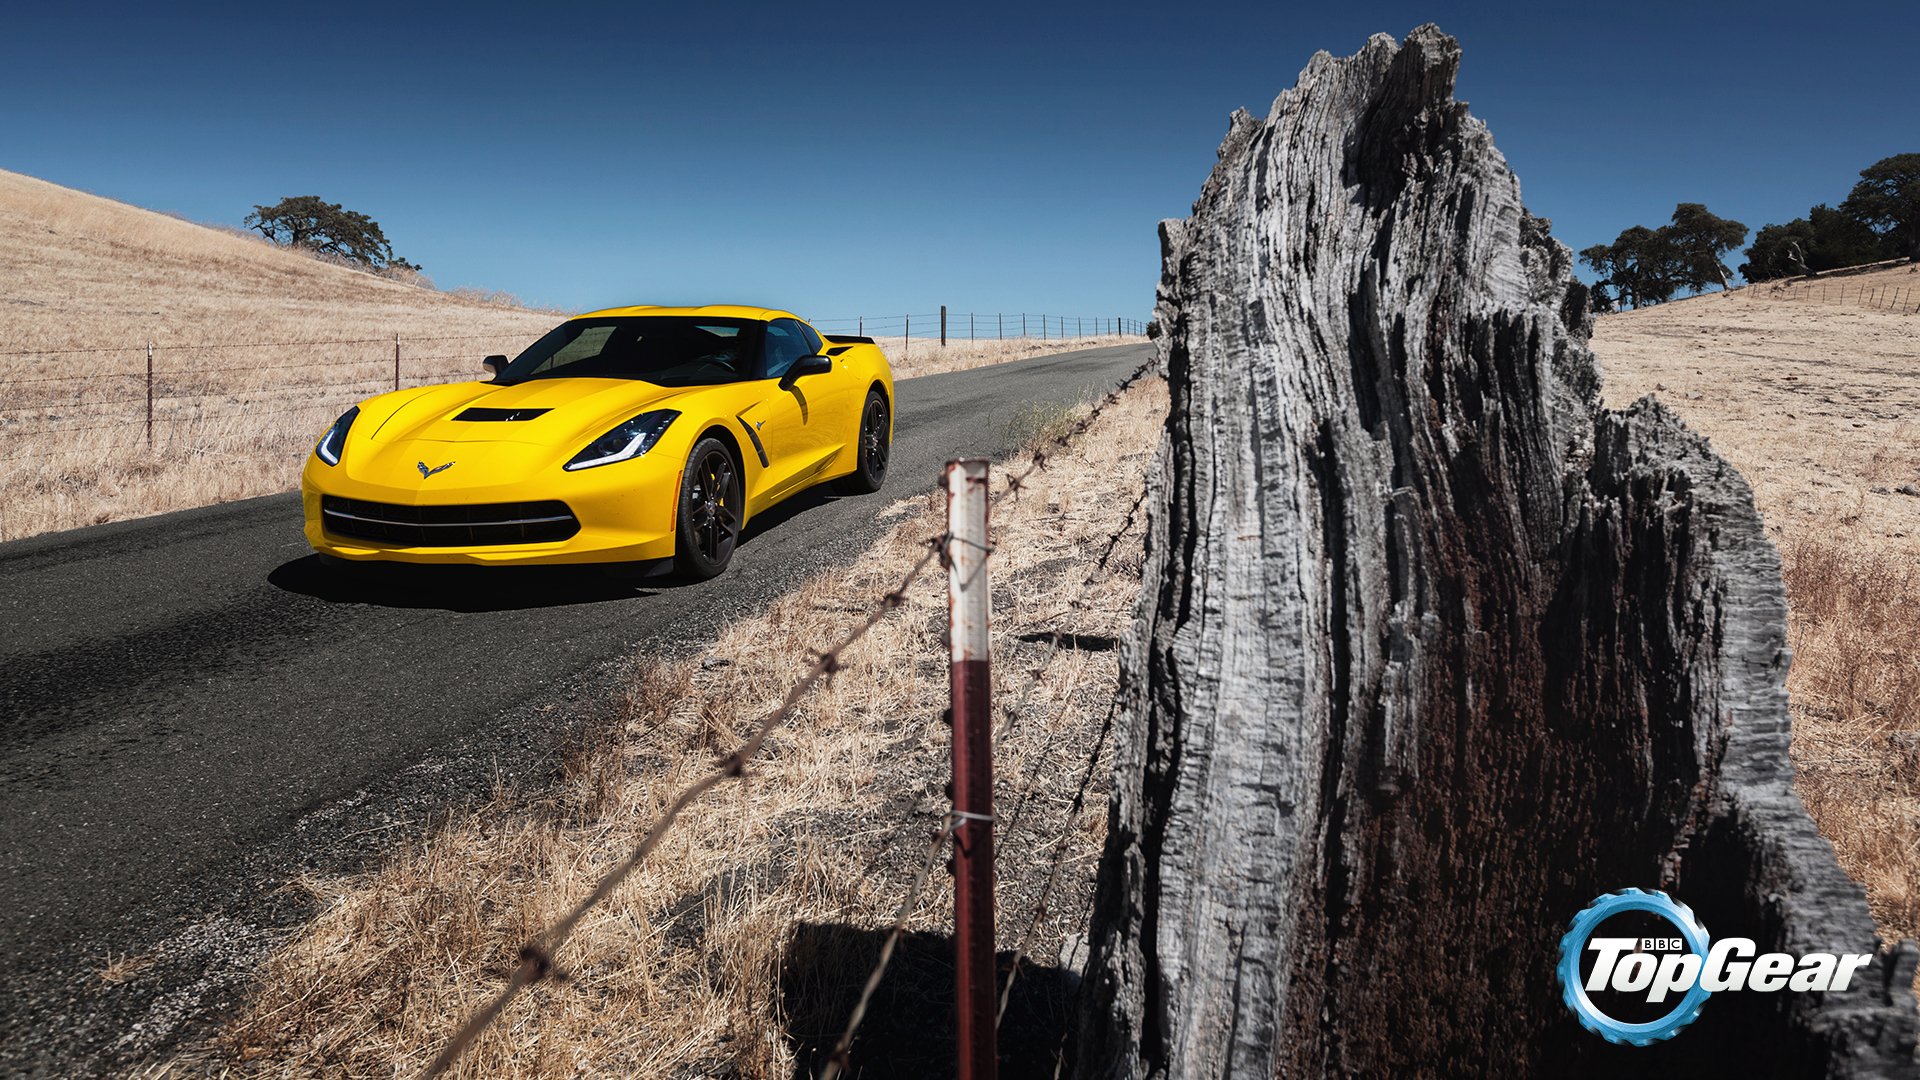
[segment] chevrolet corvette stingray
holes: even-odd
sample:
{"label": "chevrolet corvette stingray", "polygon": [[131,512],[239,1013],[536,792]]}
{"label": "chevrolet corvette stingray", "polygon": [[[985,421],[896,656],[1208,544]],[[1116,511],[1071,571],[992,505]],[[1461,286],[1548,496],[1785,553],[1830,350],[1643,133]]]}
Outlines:
{"label": "chevrolet corvette stingray", "polygon": [[787,497],[831,480],[849,494],[877,491],[885,479],[892,432],[893,385],[889,362],[868,337],[824,336],[789,312],[742,306],[667,307],[637,306],[591,312],[566,321],[514,358],[488,357],[492,380],[423,386],[380,395],[351,408],[326,430],[306,462],[302,483],[306,538],[317,552],[337,560],[485,564],[648,563],[669,559],[688,578],[710,578],[725,569],[749,520]]}

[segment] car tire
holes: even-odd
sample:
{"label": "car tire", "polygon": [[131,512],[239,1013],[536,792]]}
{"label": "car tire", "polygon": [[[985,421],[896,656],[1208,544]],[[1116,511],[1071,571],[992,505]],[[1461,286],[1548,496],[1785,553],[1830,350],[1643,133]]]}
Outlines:
{"label": "car tire", "polygon": [[860,425],[856,434],[858,453],[856,471],[840,480],[839,490],[848,494],[865,494],[879,491],[884,483],[890,457],[890,411],[885,397],[877,388],[869,392],[860,412]]}
{"label": "car tire", "polygon": [[739,542],[744,502],[740,468],[730,449],[722,441],[710,437],[699,440],[690,455],[682,479],[677,511],[675,566],[681,576],[693,580],[706,580],[724,572]]}

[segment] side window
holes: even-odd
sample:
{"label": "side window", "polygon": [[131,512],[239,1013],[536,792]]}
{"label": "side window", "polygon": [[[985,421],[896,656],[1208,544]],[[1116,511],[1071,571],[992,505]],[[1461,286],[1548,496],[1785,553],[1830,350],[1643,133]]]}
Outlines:
{"label": "side window", "polygon": [[764,337],[764,377],[782,378],[799,358],[811,354],[813,350],[804,333],[805,327],[791,319],[777,319],[767,324]]}
{"label": "side window", "polygon": [[809,326],[804,323],[795,322],[808,346],[808,355],[821,354],[825,351],[823,347],[824,343],[821,337]]}

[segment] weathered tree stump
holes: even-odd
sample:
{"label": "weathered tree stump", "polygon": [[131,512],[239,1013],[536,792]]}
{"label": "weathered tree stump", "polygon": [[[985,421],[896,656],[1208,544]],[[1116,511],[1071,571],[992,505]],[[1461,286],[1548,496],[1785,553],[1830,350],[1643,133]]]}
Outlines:
{"label": "weathered tree stump", "polygon": [[1719,994],[1677,1039],[1651,1048],[1614,1047],[1580,1029],[1561,1002],[1552,966],[1568,920],[1598,894],[1627,886],[1664,887],[1691,904],[1714,936],[1750,935],[1768,949],[1868,951],[1876,941],[1861,890],[1841,872],[1792,791],[1787,754],[1785,603],[1779,568],[1743,478],[1651,399],[1619,413],[1599,407],[1586,293],[1481,124],[1451,97],[1460,49],[1435,27],[1420,27],[1401,45],[1382,34],[1349,59],[1317,54],[1263,122],[1238,112],[1190,220],[1165,223],[1158,317],[1173,396],[1150,503],[1155,506],[1138,638],[1124,665],[1129,721],[1118,755],[1111,835],[1101,874],[1077,1063],[1083,1077],[1605,1073],[1706,1063],[1711,1073],[1878,1075],[1912,1068],[1914,947],[1882,955],[1844,994]]}

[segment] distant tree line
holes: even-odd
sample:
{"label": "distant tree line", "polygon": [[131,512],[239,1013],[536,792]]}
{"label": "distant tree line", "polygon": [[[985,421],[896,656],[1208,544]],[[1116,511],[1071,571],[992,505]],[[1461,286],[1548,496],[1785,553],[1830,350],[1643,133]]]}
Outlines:
{"label": "distant tree line", "polygon": [[[1737,272],[1748,281],[1762,281],[1901,257],[1920,261],[1920,154],[1908,153],[1885,158],[1861,172],[1861,179],[1837,208],[1821,204],[1784,225],[1769,224],[1757,231]],[[1655,228],[1635,226],[1622,231],[1612,244],[1596,244],[1578,254],[1599,279],[1592,291],[1593,306],[1600,311],[1664,302],[1679,294],[1698,292],[1716,284],[1725,289],[1730,274],[1721,257],[1739,248],[1748,233],[1745,224],[1713,215],[1702,203],[1680,203],[1668,224]]]}
{"label": "distant tree line", "polygon": [[1861,178],[1837,208],[1822,204],[1812,207],[1807,215],[1782,225],[1768,224],[1757,233],[1739,272],[1750,282],[1799,275],[1901,257],[1920,260],[1920,153],[1905,153],[1883,159],[1859,173]]}
{"label": "distant tree line", "polygon": [[396,255],[378,223],[365,214],[344,209],[342,205],[309,195],[284,198],[272,206],[257,205],[243,222],[276,244],[330,255],[371,270],[420,271],[420,267]]}

